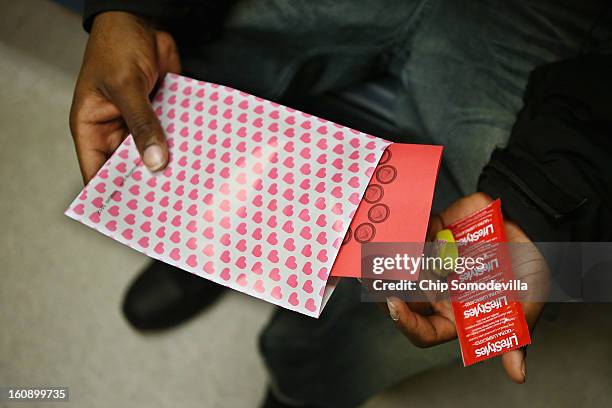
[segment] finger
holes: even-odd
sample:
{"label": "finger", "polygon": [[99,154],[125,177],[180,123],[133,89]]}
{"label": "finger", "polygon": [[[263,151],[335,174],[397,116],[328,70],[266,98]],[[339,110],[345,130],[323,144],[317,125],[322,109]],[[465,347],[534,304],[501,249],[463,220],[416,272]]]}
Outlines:
{"label": "finger", "polygon": [[79,152],[78,156],[78,160],[84,184],[86,184],[95,176],[97,172],[104,164],[108,159],[108,155],[104,152],[100,150],[84,150]]}
{"label": "finger", "polygon": [[426,240],[429,242],[433,242],[435,239],[437,233],[444,228],[444,226],[441,217],[438,215],[433,215],[430,219],[427,234]]}
{"label": "finger", "polygon": [[[410,307],[413,312],[426,316],[431,315],[433,312],[430,302],[410,302]],[[377,303],[381,310],[386,313],[390,313],[389,306],[388,308],[388,303]]]}
{"label": "finger", "polygon": [[107,159],[107,155],[103,148],[94,142],[92,147],[92,141],[98,141],[99,139],[92,135],[92,126],[87,124],[82,118],[82,113],[87,110],[85,100],[80,94],[78,85],[77,85],[70,111],[69,122],[70,130],[75,144],[79,166],[84,184],[87,184],[94,176]]}
{"label": "finger", "polygon": [[[509,378],[513,381],[520,384],[524,383],[526,380],[526,349],[523,348],[505,353],[502,356],[502,364]],[[525,316],[530,330],[533,335],[533,329],[542,310],[544,304],[540,302],[525,302],[522,305]]]}
{"label": "finger", "polygon": [[523,302],[522,305],[526,320],[531,333],[533,334],[533,329],[544,307],[545,303],[541,302]]}
{"label": "finger", "polygon": [[390,314],[395,323],[409,339],[416,345],[420,347],[427,347],[439,344],[453,339],[456,335],[455,327],[450,320],[438,315],[424,316],[413,311],[408,304],[396,298],[389,298],[387,302]]}
{"label": "finger", "polygon": [[110,123],[92,126],[88,125],[84,126],[77,126],[78,130],[83,130],[86,137],[77,137],[75,141],[79,163],[84,182],[87,183],[92,179],[99,170],[123,141],[127,135],[127,130],[121,121],[115,121],[115,123]]}
{"label": "finger", "polygon": [[156,31],[155,35],[156,39],[157,52],[160,57],[159,59],[159,73],[160,71],[159,80],[163,79],[164,75],[169,72],[179,74],[181,71],[181,66],[180,59],[176,45],[173,38],[169,33],[161,31]]}
{"label": "finger", "polygon": [[490,197],[482,193],[475,193],[470,196],[464,197],[454,203],[439,214],[441,220],[443,225],[447,226],[460,219],[485,207],[493,201]]}
{"label": "finger", "polygon": [[526,380],[525,349],[516,349],[503,354],[502,357],[502,364],[509,378],[516,383],[523,384]]}
{"label": "finger", "polygon": [[[121,143],[124,139],[127,133],[127,129],[121,120],[91,123],[80,118],[78,114],[78,106],[73,105],[74,113],[71,113],[70,122],[70,128],[75,144],[79,165],[84,183],[87,184],[95,175],[108,159],[112,153]],[[97,111],[104,111],[103,107]]]}
{"label": "finger", "polygon": [[141,157],[145,165],[152,171],[160,170],[166,166],[168,159],[168,149],[163,130],[159,121],[154,112],[148,97],[149,91],[146,86],[141,85],[136,81],[126,83],[119,89],[116,87],[109,89],[111,99],[118,107],[129,129],[132,134]]}

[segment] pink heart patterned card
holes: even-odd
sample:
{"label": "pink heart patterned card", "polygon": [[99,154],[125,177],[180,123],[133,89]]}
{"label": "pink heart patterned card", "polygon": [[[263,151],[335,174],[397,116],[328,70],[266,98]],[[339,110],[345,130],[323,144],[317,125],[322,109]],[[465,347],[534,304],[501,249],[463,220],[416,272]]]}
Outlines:
{"label": "pink heart patterned card", "polygon": [[389,142],[231,88],[170,74],[164,80],[152,104],[165,130],[170,150],[170,163],[164,171],[153,174],[142,164],[130,135],[66,210],[66,215],[95,229],[102,233],[145,254],[205,278],[280,306],[317,318],[334,287],[329,275],[341,244],[377,164]]}

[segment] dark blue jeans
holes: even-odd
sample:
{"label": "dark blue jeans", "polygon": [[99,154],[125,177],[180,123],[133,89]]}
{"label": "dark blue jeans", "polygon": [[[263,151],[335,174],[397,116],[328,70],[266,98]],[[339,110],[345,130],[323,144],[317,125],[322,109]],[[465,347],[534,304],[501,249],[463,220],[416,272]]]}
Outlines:
{"label": "dark blue jeans", "polygon": [[[249,0],[240,2],[234,11],[223,36],[212,45],[184,47],[183,61],[188,72],[210,81],[223,83],[272,99],[279,99],[299,78],[301,89],[314,93],[330,91],[383,73],[395,75],[402,81],[393,110],[397,126],[416,136],[413,142],[443,144],[445,161],[462,195],[474,192],[480,172],[495,147],[506,143],[517,112],[521,108],[523,91],[530,71],[538,65],[609,46],[609,32],[601,29],[597,19],[610,10],[605,1],[573,1],[547,0],[517,1],[395,0],[379,1],[335,0],[323,1]],[[357,281],[346,279],[340,284],[319,320],[279,309],[261,334],[260,345],[263,358],[269,370],[271,384],[279,397],[293,403],[329,407],[351,407],[413,374],[459,359],[459,349],[455,342],[428,349],[417,349],[396,329],[390,318],[375,305],[360,302],[360,291]]]}

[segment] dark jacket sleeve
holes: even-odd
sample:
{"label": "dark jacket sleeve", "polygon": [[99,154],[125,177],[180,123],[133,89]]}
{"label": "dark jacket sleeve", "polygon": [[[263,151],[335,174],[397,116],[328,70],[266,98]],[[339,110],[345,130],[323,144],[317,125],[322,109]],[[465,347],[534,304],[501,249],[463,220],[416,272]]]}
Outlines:
{"label": "dark jacket sleeve", "polygon": [[86,0],[84,5],[83,26],[89,33],[95,16],[106,11],[123,11],[147,17],[159,26],[185,39],[201,40],[210,37],[212,33],[218,31],[232,3],[230,0]]}
{"label": "dark jacket sleeve", "polygon": [[612,55],[590,55],[542,66],[532,72],[524,99],[524,107],[519,114],[506,148],[495,151],[479,180],[479,190],[502,200],[503,211],[520,226],[533,241],[612,241]]}

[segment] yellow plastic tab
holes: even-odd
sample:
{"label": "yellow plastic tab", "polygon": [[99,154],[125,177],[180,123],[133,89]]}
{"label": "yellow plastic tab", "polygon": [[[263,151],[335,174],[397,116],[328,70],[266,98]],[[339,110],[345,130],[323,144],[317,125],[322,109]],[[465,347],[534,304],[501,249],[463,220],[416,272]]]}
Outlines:
{"label": "yellow plastic tab", "polygon": [[[448,229],[443,229],[436,234],[436,243],[438,250],[438,256],[441,260],[442,268],[438,269],[438,264],[435,265],[434,272],[440,276],[445,277],[450,273],[454,271],[455,262],[458,257],[458,249],[452,232]],[[453,266],[448,269],[449,264]],[[453,261],[449,261],[450,258]]]}

